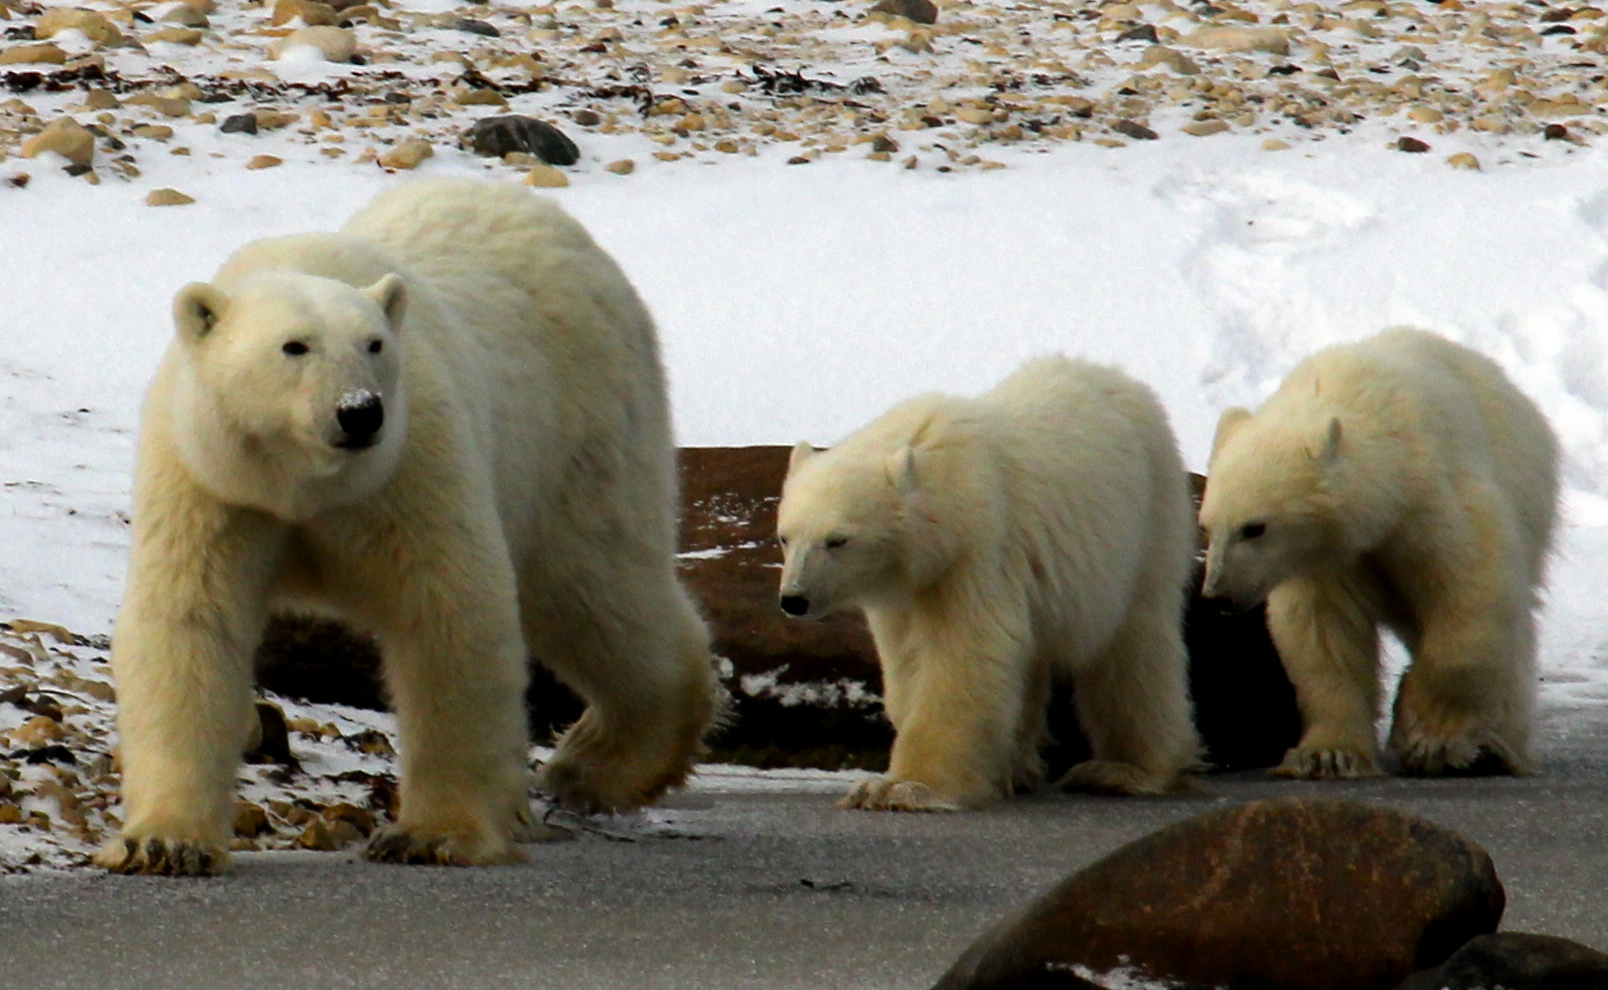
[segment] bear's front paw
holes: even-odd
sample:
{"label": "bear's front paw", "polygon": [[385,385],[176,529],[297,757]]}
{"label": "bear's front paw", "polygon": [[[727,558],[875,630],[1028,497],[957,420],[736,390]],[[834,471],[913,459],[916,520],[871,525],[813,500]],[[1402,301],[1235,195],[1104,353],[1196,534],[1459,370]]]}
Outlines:
{"label": "bear's front paw", "polygon": [[880,777],[858,782],[838,804],[839,808],[866,810],[919,812],[960,811],[964,806],[961,802],[940,796],[927,785],[918,781],[896,780]]}
{"label": "bear's front paw", "polygon": [[1057,786],[1061,791],[1091,793],[1112,796],[1158,795],[1189,788],[1188,778],[1182,774],[1157,774],[1149,772],[1136,765],[1113,760],[1088,760],[1073,766],[1058,781]]}
{"label": "bear's front paw", "polygon": [[376,831],[362,855],[369,861],[420,865],[459,866],[482,866],[522,863],[526,858],[509,837],[476,832],[442,832],[419,829],[397,824]]}
{"label": "bear's front paw", "polygon": [[1382,776],[1373,755],[1362,751],[1338,748],[1311,748],[1297,747],[1288,750],[1281,764],[1270,771],[1275,776],[1296,779],[1361,779]]}
{"label": "bear's front paw", "polygon": [[171,876],[214,876],[226,871],[229,865],[228,853],[221,846],[200,841],[149,837],[118,836],[107,842],[93,857],[94,864],[114,873]]}

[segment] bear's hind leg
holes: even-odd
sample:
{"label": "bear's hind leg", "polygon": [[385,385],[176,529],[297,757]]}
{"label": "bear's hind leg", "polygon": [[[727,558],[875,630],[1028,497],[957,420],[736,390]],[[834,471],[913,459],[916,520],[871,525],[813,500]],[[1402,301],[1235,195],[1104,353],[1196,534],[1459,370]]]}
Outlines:
{"label": "bear's hind leg", "polygon": [[1389,741],[1404,773],[1418,775],[1466,774],[1474,775],[1526,773],[1529,768],[1529,744],[1535,693],[1535,630],[1530,610],[1518,602],[1439,610],[1426,616],[1414,660],[1401,681]]}
{"label": "bear's hind leg", "polygon": [[[539,773],[538,786],[561,806],[586,813],[627,812],[654,801],[668,789],[683,784],[715,715],[718,686],[711,661],[707,628],[675,578],[661,564],[633,578],[618,574],[613,588],[600,578],[597,587],[571,583],[543,592],[526,589],[525,626],[537,657],[587,701],[586,711],[560,738],[554,757]],[[621,593],[633,587],[641,590],[635,597]]]}
{"label": "bear's hind leg", "polygon": [[1272,772],[1278,776],[1309,779],[1350,779],[1379,776],[1375,722],[1380,703],[1378,627],[1375,618],[1356,595],[1334,580],[1303,576],[1289,579],[1273,590],[1267,602],[1268,627],[1295,690],[1304,725],[1301,741]]}
{"label": "bear's hind leg", "polygon": [[1199,744],[1193,726],[1187,686],[1187,663],[1177,609],[1136,609],[1107,649],[1074,668],[1074,696],[1080,722],[1091,743],[1091,759],[1070,768],[1056,784],[1062,790],[1121,795],[1161,794],[1188,788],[1187,771],[1198,758]]}

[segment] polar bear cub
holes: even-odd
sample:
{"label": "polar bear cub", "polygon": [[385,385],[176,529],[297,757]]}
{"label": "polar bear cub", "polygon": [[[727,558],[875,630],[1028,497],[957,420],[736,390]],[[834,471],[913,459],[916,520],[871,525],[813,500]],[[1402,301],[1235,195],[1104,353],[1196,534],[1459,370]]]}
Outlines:
{"label": "polar bear cub", "polygon": [[563,738],[539,782],[563,804],[588,810],[634,808],[682,780],[715,706],[706,629],[674,576],[676,477],[665,390],[652,321],[619,268],[558,206],[513,187],[463,179],[418,182],[381,195],[340,232],[261,240],[236,252],[211,283],[186,286],[173,303],[177,332],[148,391],[139,443],[130,576],[114,639],[126,824],[96,859],[117,872],[214,873],[226,865],[237,766],[252,714],[252,658],[271,608],[328,612],[377,636],[402,737],[400,819],[371,840],[370,859],[484,865],[517,859],[516,839],[531,836],[523,691],[531,653],[586,697],[587,711]]}
{"label": "polar bear cub", "polygon": [[1196,540],[1187,480],[1165,413],[1150,390],[1111,368],[1057,356],[1030,361],[990,392],[976,399],[929,395],[904,402],[824,453],[800,442],[793,453],[778,513],[778,535],[785,554],[779,601],[785,613],[807,618],[858,606],[869,621],[882,667],[885,707],[896,733],[887,775],[858,785],[842,803],[847,807],[894,810],[970,809],[1042,781],[1047,703],[1053,676],[1069,675],[1094,758],[1070,769],[1060,786],[1124,794],[1158,793],[1177,787],[1197,755],[1181,632],[1183,597]]}
{"label": "polar bear cub", "polygon": [[1297,691],[1304,722],[1303,737],[1276,772],[1292,777],[1360,777],[1379,773],[1375,724],[1381,699],[1378,628],[1382,625],[1399,635],[1413,658],[1400,686],[1389,743],[1404,772],[1523,772],[1528,766],[1535,691],[1535,609],[1557,515],[1559,447],[1545,419],[1488,358],[1423,330],[1396,328],[1365,340],[1321,350],[1299,365],[1256,413],[1230,408],[1219,423],[1200,519],[1210,539],[1205,591],[1248,606],[1266,598],[1269,628]]}

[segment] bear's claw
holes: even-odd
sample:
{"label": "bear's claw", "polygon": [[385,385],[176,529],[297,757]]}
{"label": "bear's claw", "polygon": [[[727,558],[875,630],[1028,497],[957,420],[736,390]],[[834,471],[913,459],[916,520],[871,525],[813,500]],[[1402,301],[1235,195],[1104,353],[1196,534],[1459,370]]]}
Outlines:
{"label": "bear's claw", "polygon": [[1089,760],[1072,766],[1057,782],[1057,788],[1062,791],[1091,793],[1112,796],[1158,795],[1192,788],[1192,784],[1184,774],[1165,777],[1151,773],[1136,765],[1112,760]]}
{"label": "bear's claw", "polygon": [[215,876],[225,871],[230,863],[227,852],[213,844],[189,840],[165,839],[150,837],[142,839],[120,836],[106,843],[92,858],[95,864],[113,873],[170,876]]}
{"label": "bear's claw", "polygon": [[1397,754],[1403,775],[1416,776],[1490,776],[1523,774],[1526,768],[1499,744],[1487,742],[1483,743],[1464,738],[1446,739],[1429,739],[1421,738],[1401,747]]}
{"label": "bear's claw", "polygon": [[666,791],[685,782],[686,770],[665,771],[653,778],[634,783],[625,779],[625,775],[584,759],[561,756],[549,762],[537,775],[537,790],[549,797],[553,804],[565,810],[585,815],[629,813],[655,801]]}
{"label": "bear's claw", "polygon": [[1360,779],[1383,776],[1373,756],[1362,752],[1336,748],[1312,749],[1297,747],[1288,750],[1282,762],[1270,771],[1272,775],[1294,779]]}
{"label": "bear's claw", "polygon": [[392,825],[375,832],[363,854],[364,858],[376,862],[447,866],[479,866],[512,864],[525,861],[523,853],[508,839],[498,840],[481,835],[417,833],[400,825]]}
{"label": "bear's claw", "polygon": [[874,778],[858,782],[838,804],[841,809],[918,812],[962,811],[962,804],[941,798],[926,784],[916,781]]}

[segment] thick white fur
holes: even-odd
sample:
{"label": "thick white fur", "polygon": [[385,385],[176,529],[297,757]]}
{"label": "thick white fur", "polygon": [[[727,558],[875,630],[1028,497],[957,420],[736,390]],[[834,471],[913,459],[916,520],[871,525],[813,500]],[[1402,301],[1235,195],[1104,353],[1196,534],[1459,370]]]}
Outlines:
{"label": "thick white fur", "polygon": [[[1378,628],[1382,623],[1404,640],[1413,658],[1399,691],[1389,745],[1406,772],[1428,774],[1498,768],[1520,773],[1528,767],[1536,679],[1534,613],[1557,514],[1557,443],[1539,410],[1484,356],[1427,332],[1397,327],[1364,341],[1323,349],[1300,364],[1255,414],[1229,409],[1220,425],[1200,519],[1210,536],[1207,590],[1247,605],[1267,599],[1269,627],[1297,690],[1305,724],[1302,742],[1288,754],[1279,772],[1295,777],[1355,777],[1377,774],[1375,723],[1381,699]],[[1246,539],[1246,525],[1266,528]]]}
{"label": "thick white fur", "polygon": [[897,732],[888,773],[851,791],[844,806],[896,810],[948,810],[975,807],[1041,781],[1046,708],[1052,675],[1069,675],[1094,758],[1069,770],[1061,786],[1125,794],[1161,792],[1176,787],[1198,750],[1188,697],[1180,615],[1195,537],[1186,477],[1164,412],[1150,390],[1112,369],[1058,356],[1030,361],[989,393],[976,399],[931,395],[906,401],[823,454],[797,447],[779,508],[778,534],[785,544],[781,594],[809,601],[809,616],[859,606],[869,620],[883,670],[886,710]]}
{"label": "thick white fur", "polygon": [[[340,232],[261,240],[235,253],[211,284],[186,287],[174,305],[179,330],[148,392],[139,447],[130,579],[114,637],[126,826],[97,859],[113,870],[167,873],[213,872],[226,864],[236,769],[252,711],[252,654],[272,608],[329,612],[377,635],[402,736],[401,819],[369,846],[374,859],[458,863],[508,862],[529,813],[523,702],[527,656],[532,653],[587,698],[589,708],[561,742],[541,781],[565,804],[586,809],[631,809],[682,780],[713,710],[714,686],[704,625],[674,576],[676,475],[664,385],[651,319],[616,264],[557,206],[514,187],[459,179],[418,182],[381,195]],[[354,388],[382,395],[387,416],[377,445],[361,452],[334,448],[336,402]],[[292,359],[280,347],[295,338],[311,351]]]}

